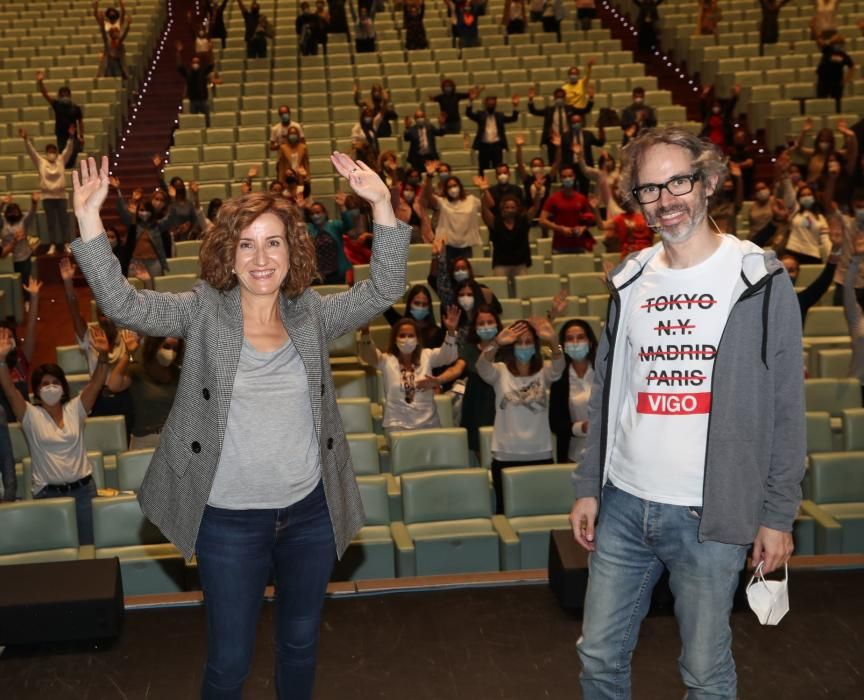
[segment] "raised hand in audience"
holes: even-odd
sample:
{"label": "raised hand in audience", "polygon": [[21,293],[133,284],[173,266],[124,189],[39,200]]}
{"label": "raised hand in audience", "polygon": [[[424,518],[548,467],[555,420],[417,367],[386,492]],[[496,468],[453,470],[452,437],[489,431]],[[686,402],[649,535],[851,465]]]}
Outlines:
{"label": "raised hand in audience", "polygon": [[557,344],[557,336],[554,328],[548,319],[540,317],[532,317],[528,319],[528,323],[535,331],[539,339],[548,346],[553,347]]}
{"label": "raised hand in audience", "polygon": [[558,292],[558,294],[553,298],[549,313],[550,320],[553,320],[565,314],[567,310],[569,300],[567,291],[563,289]]}
{"label": "raised hand in audience", "polygon": [[848,127],[848,123],[846,119],[839,119],[836,127],[838,131],[844,135],[845,137],[850,138],[855,136],[854,132]]}
{"label": "raised hand in audience", "polygon": [[485,190],[489,188],[488,180],[485,176],[475,175],[473,178],[473,182],[476,187],[481,190]]}
{"label": "raised hand in audience", "polygon": [[446,125],[447,121],[447,117],[446,113],[442,112],[439,112],[438,119],[439,125],[442,127]]}
{"label": "raised hand in audience", "polygon": [[518,94],[514,94],[511,98],[511,102],[514,108],[518,107],[520,102],[520,97]]}
{"label": "raised hand in audience", "polygon": [[40,201],[42,197],[41,192],[35,191],[31,193],[31,200],[34,205]]}
{"label": "raised hand in audience", "polygon": [[162,166],[163,160],[160,154],[155,154],[152,158],[151,160],[153,164],[156,168],[160,168]]}
{"label": "raised hand in audience", "polygon": [[23,128],[19,128],[17,132],[19,137],[26,141],[28,140],[28,134],[27,130]]}
{"label": "raised hand in audience", "polygon": [[22,285],[23,290],[32,296],[38,296],[43,285],[41,281],[31,276],[28,281],[28,283]]}
{"label": "raised hand in audience", "polygon": [[437,170],[439,165],[439,161],[435,160],[427,160],[424,164],[425,170],[428,175],[434,175]]}
{"label": "raised hand in audience", "polygon": [[522,147],[525,145],[526,141],[524,136],[518,133],[515,137],[515,143],[517,147]]}
{"label": "raised hand in audience", "polygon": [[40,82],[44,81],[45,75],[45,71],[43,70],[38,70],[35,75],[36,82]]}
{"label": "raised hand in audience", "polygon": [[62,257],[59,262],[59,271],[62,282],[68,281],[74,279],[75,273],[75,265],[69,257]]}
{"label": "raised hand in audience", "polygon": [[500,346],[513,345],[520,335],[528,329],[529,325],[527,321],[519,320],[501,330],[494,340]]}
{"label": "raised hand in audience", "polygon": [[101,356],[106,356],[110,353],[111,348],[104,330],[99,325],[89,326],[90,342],[91,347]]}
{"label": "raised hand in audience", "polygon": [[122,329],[119,333],[129,354],[134,354],[140,346],[140,336],[135,332],[128,329]]}
{"label": "raised hand in audience", "polygon": [[450,305],[445,312],[442,319],[442,324],[447,331],[455,332],[458,328],[462,312],[461,308],[455,305]]}

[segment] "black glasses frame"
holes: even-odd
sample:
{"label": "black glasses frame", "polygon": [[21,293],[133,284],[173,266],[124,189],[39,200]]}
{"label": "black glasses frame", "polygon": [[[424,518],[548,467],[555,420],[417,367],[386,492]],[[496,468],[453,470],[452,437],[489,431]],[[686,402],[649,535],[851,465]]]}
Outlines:
{"label": "black glasses frame", "polygon": [[[631,192],[638,203],[642,205],[653,203],[659,200],[663,189],[665,189],[674,196],[683,196],[692,192],[696,182],[701,179],[701,173],[697,172],[687,175],[681,175],[671,178],[664,183],[648,183],[639,187],[631,189]],[[674,182],[684,180],[689,181],[690,185],[686,191],[674,192],[670,189],[669,185]],[[656,197],[649,199],[645,199],[643,190],[652,187],[657,188]]]}

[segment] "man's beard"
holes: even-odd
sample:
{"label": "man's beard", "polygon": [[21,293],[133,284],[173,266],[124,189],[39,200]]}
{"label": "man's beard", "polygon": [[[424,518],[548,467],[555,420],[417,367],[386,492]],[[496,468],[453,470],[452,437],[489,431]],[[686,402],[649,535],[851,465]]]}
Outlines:
{"label": "man's beard", "polygon": [[[659,234],[665,244],[679,244],[689,240],[704,221],[707,213],[707,202],[700,200],[695,204],[695,208],[691,209],[683,202],[676,202],[673,206],[665,207],[660,207],[645,217],[650,228]],[[661,216],[679,212],[686,214],[685,218],[679,222],[667,227],[661,223]]]}

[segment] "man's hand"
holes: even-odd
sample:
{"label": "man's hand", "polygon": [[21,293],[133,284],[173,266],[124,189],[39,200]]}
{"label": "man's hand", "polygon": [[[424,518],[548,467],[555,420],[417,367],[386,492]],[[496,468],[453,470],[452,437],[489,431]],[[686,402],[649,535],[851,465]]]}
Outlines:
{"label": "man's hand", "polygon": [[59,271],[61,279],[64,282],[70,281],[74,279],[75,271],[75,266],[71,259],[67,257],[60,258],[59,267]]}
{"label": "man's hand", "polygon": [[36,81],[40,82],[44,81],[45,76],[45,72],[42,70],[38,70],[35,75]]}
{"label": "man's hand", "polygon": [[587,551],[592,552],[596,550],[595,535],[595,527],[598,511],[598,499],[593,497],[584,497],[576,500],[571,510],[569,519],[576,542]]}
{"label": "man's hand", "polygon": [[760,527],[753,544],[752,561],[754,567],[764,561],[763,572],[767,574],[782,566],[788,561],[794,550],[793,538],[791,533],[772,529],[764,526]]}

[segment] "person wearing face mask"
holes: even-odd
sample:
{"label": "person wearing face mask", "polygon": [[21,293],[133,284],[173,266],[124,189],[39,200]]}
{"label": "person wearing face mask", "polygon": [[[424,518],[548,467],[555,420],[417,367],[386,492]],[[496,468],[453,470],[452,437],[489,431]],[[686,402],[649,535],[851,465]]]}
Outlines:
{"label": "person wearing face mask", "polygon": [[645,91],[643,87],[638,86],[633,88],[632,93],[632,103],[621,111],[621,126],[622,130],[629,133],[627,138],[634,138],[641,129],[657,127],[657,123],[656,110],[645,102]]}
{"label": "person wearing face mask", "polygon": [[452,308],[444,315],[443,324],[446,329],[446,336],[442,345],[432,349],[423,347],[419,329],[412,319],[404,318],[393,326],[387,348],[383,353],[372,342],[367,328],[361,328],[359,356],[365,363],[381,372],[385,400],[382,424],[388,435],[395,430],[410,430],[441,427],[434,398],[436,388],[442,384],[433,374],[433,369],[451,364],[458,359],[458,348],[456,334],[460,313],[459,309]]}
{"label": "person wearing face mask", "polygon": [[318,51],[318,45],[322,43],[322,36],[326,37],[326,27],[323,23],[321,15],[313,11],[308,2],[302,2],[300,5],[300,12],[295,21],[295,30],[299,39],[298,41],[301,55],[317,55]]}
{"label": "person wearing face mask", "polygon": [[[39,175],[40,193],[45,212],[50,244],[47,255],[53,255],[58,247],[62,248],[69,240],[68,226],[67,195],[65,185],[65,163],[74,150],[75,138],[69,138],[63,152],[58,154],[57,146],[48,143],[44,154],[39,153],[30,140],[26,130],[20,128],[17,133],[24,141],[25,147]],[[75,126],[69,126],[73,131]]]}
{"label": "person wearing face mask", "polygon": [[748,213],[750,240],[760,247],[771,247],[777,250],[782,249],[788,232],[789,210],[795,206],[795,192],[788,175],[789,159],[787,154],[780,154],[776,160],[774,168],[774,186],[773,191],[765,181],[757,181],[754,187],[754,198]]}
{"label": "person wearing face mask", "polygon": [[588,195],[590,185],[587,177],[576,164],[581,160],[590,168],[595,167],[594,148],[605,146],[606,140],[604,127],[599,127],[597,134],[585,128],[585,120],[583,116],[577,113],[571,116],[569,131],[561,141],[561,154],[562,165],[577,166],[575,172],[578,190],[583,194]]}
{"label": "person wearing face mask", "polygon": [[576,190],[575,169],[571,166],[566,166],[561,169],[561,189],[550,195],[543,206],[539,221],[540,225],[553,234],[553,253],[581,253],[593,251],[594,239],[588,229],[596,224],[596,217],[586,197]]}
{"label": "person wearing face mask", "polygon": [[294,128],[300,136],[301,141],[305,141],[305,137],[302,125],[298,122],[293,120],[290,108],[283,104],[278,109],[279,121],[272,125],[270,135],[268,146],[271,151],[278,151],[281,144],[286,143],[289,129]]}
{"label": "person wearing face mask", "polygon": [[130,449],[154,448],[158,446],[160,435],[172,407],[178,386],[183,360],[184,343],[181,339],[169,337],[148,337],[143,340],[141,351],[141,361],[133,364],[129,372],[130,382],[130,392],[134,409],[134,422],[131,429]]}
{"label": "person wearing face mask", "polygon": [[570,128],[570,121],[573,114],[587,114],[593,107],[593,100],[586,104],[585,108],[577,108],[567,103],[565,90],[559,87],[554,91],[551,102],[539,110],[535,105],[536,90],[532,85],[528,91],[528,110],[530,114],[544,119],[541,135],[540,144],[547,148],[547,158],[550,163],[554,161],[558,148],[555,144],[556,140],[560,142],[565,136]]}
{"label": "person wearing face mask", "polygon": [[210,35],[212,39],[220,39],[223,51],[226,47],[227,35],[224,13],[229,0],[213,0],[210,4],[209,24],[210,28]]}
{"label": "person wearing face mask", "polygon": [[560,165],[561,154],[560,141],[556,139],[555,157],[548,171],[542,158],[536,157],[531,159],[527,169],[524,162],[523,149],[526,139],[521,135],[515,136],[516,150],[517,172],[524,188],[523,201],[534,201],[536,197],[540,196],[540,210],[551,193],[554,180],[557,176]]}
{"label": "person wearing face mask", "polygon": [[497,168],[503,161],[503,152],[509,149],[506,134],[506,124],[515,123],[518,119],[519,96],[514,94],[511,99],[513,110],[509,117],[497,111],[497,98],[493,96],[486,96],[484,103],[485,110],[481,112],[474,112],[473,103],[478,94],[472,89],[469,93],[469,100],[465,115],[477,124],[477,129],[472,148],[478,152],[478,174],[482,175],[486,168]]}
{"label": "person wearing face mask", "polygon": [[[833,304],[839,306],[844,305],[844,289],[849,282],[847,274],[851,259],[854,254],[854,242],[864,236],[864,190],[857,190],[852,197],[848,216],[841,210],[834,195],[838,184],[844,177],[840,167],[836,166],[829,170],[826,186],[822,199],[829,222],[829,235],[834,236],[835,231],[839,231],[842,238],[840,245],[841,250],[834,278],[835,285]],[[859,268],[858,276],[851,283],[855,290],[858,303],[864,306],[864,269]]]}
{"label": "person wearing face mask", "polygon": [[492,248],[492,261],[493,275],[511,278],[526,273],[532,264],[529,239],[529,233],[532,221],[538,213],[540,206],[540,192],[536,193],[530,210],[525,211],[522,202],[521,192],[517,188],[518,195],[508,194],[503,195],[494,210],[491,206],[493,200],[488,194],[488,185],[483,177],[478,185],[483,191],[482,217],[489,231]]}
{"label": "person wearing face mask", "polygon": [[308,232],[314,243],[318,273],[322,284],[345,284],[346,276],[352,265],[346,256],[343,244],[343,234],[347,232],[346,222],[340,218],[339,220],[330,220],[323,204],[319,202],[313,202],[308,208],[306,226]]}
{"label": "person wearing face mask", "polygon": [[[84,121],[82,109],[72,101],[71,92],[67,86],[60,87],[56,98],[51,97],[44,83],[44,71],[39,70],[36,74],[37,87],[43,97],[53,110],[55,121],[55,134],[58,150],[64,151],[68,140],[73,142],[73,151],[65,161],[66,168],[74,167],[77,156],[84,147]],[[74,131],[70,131],[70,127],[74,127]]]}
{"label": "person wearing face mask", "polygon": [[411,243],[424,243],[428,244],[434,242],[434,234],[429,217],[417,184],[395,180],[391,187],[391,198],[397,218],[412,227]]}
{"label": "person wearing face mask", "polygon": [[419,171],[423,171],[427,161],[438,161],[436,138],[447,133],[444,127],[446,116],[443,112],[439,114],[438,125],[429,124],[425,111],[419,109],[415,112],[413,121],[409,116],[405,120],[405,129],[403,135],[403,141],[408,143],[407,161],[411,166]]}
{"label": "person wearing face mask", "polygon": [[829,228],[821,205],[817,200],[813,189],[807,186],[799,189],[797,197],[797,205],[790,214],[790,232],[784,251],[797,259],[800,264],[820,264],[823,260],[823,251],[827,251],[829,244]]}
{"label": "person wearing face mask", "polygon": [[[153,219],[158,219],[158,227],[163,236],[163,246],[166,251],[171,250],[173,241],[194,240],[200,237],[199,223],[194,199],[197,195],[197,183],[189,182],[189,191],[195,190],[191,199],[187,190],[187,183],[179,176],[172,177],[170,182],[166,183],[160,173],[160,187],[168,196],[169,200],[164,210],[155,210]],[[151,200],[155,207],[156,192]]]}
{"label": "person wearing face mask", "polygon": [[709,215],[718,230],[724,233],[737,234],[737,217],[742,207],[744,197],[742,172],[740,166],[734,162],[728,161],[729,175],[724,181],[719,192],[715,196],[709,208]]}
{"label": "person wearing face mask", "polygon": [[[335,201],[341,212],[341,218],[344,232],[342,238],[343,249],[348,262],[352,265],[363,265],[370,264],[374,237],[372,226],[371,210],[366,202],[361,198],[340,192],[336,196]],[[353,279],[353,269],[350,277]]]}
{"label": "person wearing face mask", "polygon": [[734,111],[740,95],[741,89],[739,85],[734,85],[729,98],[720,98],[713,94],[713,85],[705,85],[702,90],[700,103],[702,116],[703,126],[700,136],[706,138],[717,146],[724,148],[731,145],[733,141],[733,133]]}
{"label": "person wearing face mask", "polygon": [[383,315],[392,328],[403,319],[411,319],[416,325],[420,340],[423,348],[437,348],[441,346],[444,340],[444,330],[436,324],[432,308],[431,293],[425,285],[413,285],[405,297],[405,314],[400,314],[392,307],[386,310]]}
{"label": "person wearing face mask", "polygon": [[433,181],[437,166],[436,161],[428,161],[425,165],[427,175],[423,191],[424,203],[427,208],[439,212],[435,232],[435,238],[446,240],[446,253],[448,261],[460,257],[471,257],[474,246],[482,246],[479,227],[480,201],[476,196],[465,192],[461,182],[457,177],[448,177],[445,184],[445,196],[436,195],[433,188]]}
{"label": "person wearing face mask", "polygon": [[[456,134],[461,133],[461,116],[459,102],[463,100],[469,99],[469,92],[461,92],[457,91],[454,81],[450,79],[444,79],[441,84],[441,92],[436,95],[430,95],[428,99],[438,103],[442,112],[446,115],[444,126],[446,133],[451,134]],[[475,95],[479,95],[483,91],[483,86],[474,86],[474,91]]]}
{"label": "person wearing face mask", "polygon": [[358,13],[358,19],[355,28],[355,51],[358,53],[370,53],[376,51],[376,33],[373,20],[366,8],[360,7]]}
{"label": "person wearing face mask", "polygon": [[478,21],[480,15],[485,13],[485,0],[445,0],[452,28],[456,48],[466,48],[480,45]]}
{"label": "person wearing face mask", "polygon": [[[477,375],[494,388],[496,409],[492,443],[492,474],[496,500],[496,513],[503,513],[503,500],[501,470],[507,467],[546,464],[552,463],[552,444],[549,424],[547,390],[561,375],[565,368],[564,351],[558,343],[555,331],[550,322],[541,318],[532,318],[525,321],[518,321],[501,331],[483,350],[476,363]],[[545,365],[541,351],[541,343],[552,349],[551,365]]]}
{"label": "person wearing face mask", "polygon": [[176,44],[176,56],[177,70],[186,82],[186,96],[190,102],[190,114],[204,114],[206,127],[210,128],[209,84],[211,80],[210,75],[214,69],[212,62],[204,63],[202,57],[196,54],[188,66],[184,63],[182,55],[183,46],[179,40]]}
{"label": "person wearing face mask", "polygon": [[34,370],[31,377],[31,387],[37,403],[31,403],[23,397],[12,381],[6,359],[16,346],[13,335],[9,329],[3,327],[0,331],[0,384],[26,437],[32,462],[32,494],[34,499],[68,497],[75,498],[79,544],[93,544],[92,498],[97,494],[84,440],[84,424],[88,413],[92,410],[107,375],[108,342],[100,329],[95,328],[90,331],[92,345],[100,355],[89,381],[77,396],[73,398],[63,370],[55,364],[42,364]]}
{"label": "person wearing face mask", "polygon": [[117,207],[120,218],[126,229],[126,240],[121,248],[115,249],[115,253],[127,273],[132,264],[146,269],[151,278],[163,275],[168,271],[167,255],[165,245],[171,243],[169,234],[170,220],[166,217],[158,218],[152,199],[148,203],[133,199],[131,211],[124,200],[118,178],[112,176],[111,183],[117,194]]}
{"label": "person wearing face mask", "polygon": [[579,463],[588,429],[588,407],[594,375],[594,360],[598,343],[592,327],[583,319],[571,319],[562,325],[558,334],[559,343],[564,350],[566,369],[550,388],[549,427],[556,436],[556,459],[558,463]]}
{"label": "person wearing face mask", "polygon": [[816,42],[822,54],[821,59],[817,67],[817,98],[834,98],[837,112],[842,112],[842,99],[845,86],[853,80],[855,72],[855,64],[849,54],[844,50],[846,38],[839,34],[835,34],[826,39],[817,38]]}
{"label": "person wearing face mask", "polygon": [[405,47],[407,51],[428,49],[428,42],[424,23],[425,9],[425,0],[410,0],[404,3],[403,10],[403,25],[405,33]]}
{"label": "person wearing face mask", "polygon": [[574,108],[582,110],[587,109],[588,99],[588,88],[592,69],[596,62],[595,58],[592,57],[587,59],[585,73],[583,77],[578,66],[573,66],[568,70],[567,81],[559,88],[564,91],[566,104]]}
{"label": "person wearing face mask", "polygon": [[606,149],[602,150],[598,159],[596,168],[589,166],[582,156],[582,151],[578,149],[574,152],[574,158],[578,173],[584,178],[595,183],[595,191],[598,202],[598,221],[604,219],[612,219],[625,212],[618,202],[617,187],[620,176],[620,169],[616,161]]}
{"label": "person wearing face mask", "polygon": [[99,67],[96,77],[120,77],[125,80],[128,76],[125,47],[125,41],[131,26],[131,18],[118,22],[109,26],[100,21],[98,6],[94,6],[94,11],[102,38],[104,48]]}
{"label": "person wearing face mask", "polygon": [[252,44],[261,14],[259,5],[257,0],[253,0],[248,8],[242,0],[237,0],[238,6],[241,12],[244,23],[244,37],[247,47],[247,58],[253,57],[254,47]]}
{"label": "person wearing face mask", "polygon": [[309,155],[307,145],[302,140],[299,130],[295,127],[288,127],[285,141],[279,145],[279,158],[277,164],[277,177],[284,181],[289,170],[296,173],[304,172],[308,175],[310,171]]}
{"label": "person wearing face mask", "polygon": [[473,180],[474,184],[482,192],[481,199],[482,203],[490,209],[493,214],[497,214],[501,201],[506,197],[512,197],[519,202],[520,206],[524,205],[522,188],[511,182],[511,170],[507,164],[503,163],[496,168],[495,179],[495,184],[490,185],[486,178],[481,176],[475,176]]}
{"label": "person wearing face mask", "polygon": [[849,128],[845,119],[839,119],[837,123],[837,129],[844,137],[844,143],[842,148],[836,148],[834,132],[831,128],[824,128],[819,130],[814,138],[813,147],[804,146],[805,139],[814,131],[813,119],[809,117],[804,120],[801,133],[790,149],[790,155],[799,155],[807,158],[807,165],[805,173],[806,183],[816,186],[824,185],[827,174],[827,164],[832,155],[840,160],[844,172],[850,176],[854,175],[860,149],[856,133]]}
{"label": "person wearing face mask", "polygon": [[[28,239],[28,226],[35,216],[37,204],[41,196],[40,192],[33,192],[31,196],[31,208],[24,214],[19,205],[12,201],[11,194],[3,198],[3,221],[0,231],[0,258],[12,254],[13,270],[21,275],[21,283],[26,287],[29,281],[32,267],[32,259],[33,249]],[[25,289],[24,295],[26,311],[29,297]]]}
{"label": "person wearing face mask", "polygon": [[504,11],[502,17],[501,23],[505,28],[506,36],[517,34],[524,34],[526,26],[526,8],[524,0],[505,0]]}
{"label": "person wearing face mask", "polygon": [[635,4],[639,8],[636,23],[638,46],[639,52],[646,53],[659,48],[660,40],[660,20],[658,8],[664,0],[634,0]]}
{"label": "person wearing face mask", "polygon": [[376,115],[371,107],[363,107],[359,116],[359,121],[352,128],[351,137],[354,159],[363,161],[371,167],[375,167],[380,153],[379,136],[379,130],[384,120],[384,115],[382,111]]}

